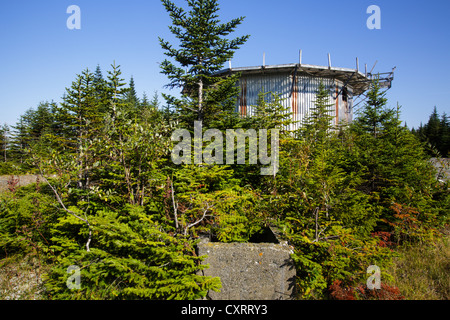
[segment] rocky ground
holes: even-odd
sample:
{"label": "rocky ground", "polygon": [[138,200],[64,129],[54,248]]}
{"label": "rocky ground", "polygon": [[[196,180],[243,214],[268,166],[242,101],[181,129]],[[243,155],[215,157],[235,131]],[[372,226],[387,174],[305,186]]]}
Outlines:
{"label": "rocky ground", "polygon": [[27,257],[18,261],[12,261],[9,259],[0,260],[0,300],[40,300],[44,291],[43,283],[41,278],[42,272],[39,262],[35,257]]}
{"label": "rocky ground", "polygon": [[450,179],[450,158],[439,158],[441,159],[435,158],[431,158],[431,160],[430,160],[436,168],[438,172],[438,174],[437,178],[440,180],[445,181],[449,181]]}
{"label": "rocky ground", "polygon": [[[12,178],[16,180],[17,178],[17,187],[24,186],[34,183],[36,183],[38,176],[39,175],[17,175],[13,176],[9,175],[3,175],[1,176],[0,177],[0,192],[7,191],[8,189],[8,181],[12,181]],[[42,177],[41,180],[42,182]]]}

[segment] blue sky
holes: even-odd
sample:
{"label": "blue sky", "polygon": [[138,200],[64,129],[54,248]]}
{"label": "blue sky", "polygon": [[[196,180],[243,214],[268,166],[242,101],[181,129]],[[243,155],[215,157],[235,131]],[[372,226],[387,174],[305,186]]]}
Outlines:
{"label": "blue sky", "polygon": [[[375,72],[386,72],[397,66],[393,88],[388,91],[389,104],[393,107],[399,102],[402,107],[402,119],[410,126],[418,126],[421,121],[426,122],[434,107],[441,113],[450,113],[450,62],[450,23],[448,19],[450,12],[450,0],[409,1],[361,0],[322,1],[302,0],[221,0],[220,18],[223,22],[242,15],[247,17],[234,35],[250,34],[251,38],[236,54],[232,62],[233,67],[262,65],[262,52],[266,52],[266,64],[297,63],[299,49],[303,49],[303,64],[327,65],[327,53],[331,54],[332,66],[355,68],[357,56],[362,71],[366,62],[370,71],[376,60]],[[159,0],[45,0],[41,1],[9,0],[0,3],[0,123],[15,124],[20,115],[30,108],[34,108],[42,101],[59,101],[78,73],[87,68],[94,70],[99,63],[105,76],[113,61],[120,65],[126,82],[133,75],[139,97],[145,92],[150,96],[155,92],[168,92],[163,87],[168,81],[160,72],[158,64],[165,59],[158,42],[158,36],[173,41],[168,29],[170,19]],[[365,26],[369,15],[365,11],[373,3],[381,8],[381,30],[370,30]],[[69,30],[65,23],[70,16],[66,11],[70,5],[78,5],[81,10],[81,30]],[[172,0],[178,5],[185,6],[185,0]]]}

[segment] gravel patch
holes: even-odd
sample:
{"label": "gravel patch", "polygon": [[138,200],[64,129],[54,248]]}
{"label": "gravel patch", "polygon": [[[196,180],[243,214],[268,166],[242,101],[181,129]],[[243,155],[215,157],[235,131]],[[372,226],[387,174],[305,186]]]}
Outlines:
{"label": "gravel patch", "polygon": [[41,276],[42,272],[36,259],[30,258],[26,258],[13,262],[4,260],[0,261],[0,300],[43,300],[44,286]]}

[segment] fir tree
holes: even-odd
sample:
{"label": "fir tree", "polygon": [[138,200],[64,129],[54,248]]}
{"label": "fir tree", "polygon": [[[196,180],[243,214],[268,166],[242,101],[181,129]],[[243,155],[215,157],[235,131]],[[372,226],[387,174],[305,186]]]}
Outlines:
{"label": "fir tree", "polygon": [[447,157],[450,151],[450,122],[446,113],[440,116],[435,106],[433,111],[429,118],[428,122],[424,125],[420,124],[419,128],[413,132],[419,139],[425,143],[427,150],[428,154],[433,157]]}
{"label": "fir tree", "polygon": [[354,122],[354,129],[359,130],[359,132],[368,132],[375,138],[383,132],[384,128],[384,124],[387,124],[387,120],[392,119],[395,115],[395,111],[391,109],[386,108],[387,100],[385,97],[386,93],[385,92],[381,92],[381,88],[377,79],[372,83],[372,87],[368,94],[368,100],[365,106],[362,110],[357,116],[357,118]]}
{"label": "fir tree", "polygon": [[94,75],[94,85],[98,84],[104,81],[104,80],[100,65],[97,65]]}
{"label": "fir tree", "polygon": [[30,124],[33,112],[33,109],[28,109],[24,114],[20,116],[18,121],[16,125],[12,126],[13,132],[12,130],[11,149],[11,153],[15,160],[21,164],[24,164],[26,157],[26,151],[28,147],[29,149],[30,143]]}
{"label": "fir tree", "polygon": [[95,92],[96,100],[100,107],[99,106],[99,111],[103,113],[107,113],[107,109],[104,102],[106,93],[106,82],[103,76],[101,69],[99,65],[97,65],[96,69],[93,76],[93,84]]}
{"label": "fir tree", "polygon": [[116,65],[115,61],[111,66],[113,70],[108,70],[108,74],[106,84],[106,107],[107,113],[111,116],[113,124],[118,114],[119,113],[127,112],[124,107],[126,104],[125,99],[129,88],[125,88],[126,84],[121,76],[122,73],[120,69],[120,65]]}
{"label": "fir tree", "polygon": [[442,128],[441,129],[441,124],[438,112],[436,107],[434,107],[434,109],[424,129],[424,133],[428,141],[433,147],[437,147],[440,143]]}
{"label": "fir tree", "polygon": [[450,120],[446,113],[444,112],[441,118],[441,137],[440,150],[442,157],[450,157]]}
{"label": "fir tree", "polygon": [[90,184],[90,168],[94,160],[92,148],[93,141],[97,134],[103,124],[101,109],[94,84],[94,74],[87,69],[77,76],[76,80],[72,82],[71,87],[66,89],[66,94],[61,105],[59,120],[65,124],[64,137],[63,145],[74,154],[78,168],[78,178],[77,185],[78,189],[87,189]]}
{"label": "fir tree", "polygon": [[125,96],[125,100],[128,106],[130,112],[135,116],[139,115],[140,111],[139,108],[140,102],[135,89],[135,83],[133,77],[134,76],[131,76],[129,84],[129,88],[128,92],[126,92]]}
{"label": "fir tree", "polygon": [[245,18],[238,18],[226,23],[220,23],[218,16],[219,6],[217,0],[188,0],[189,13],[168,0],[161,0],[172,20],[172,24],[169,29],[179,41],[179,49],[175,48],[168,42],[161,38],[159,39],[166,56],[174,60],[178,66],[166,59],[161,64],[162,73],[168,76],[169,81],[168,88],[182,88],[182,99],[164,95],[168,102],[175,105],[182,110],[183,119],[190,124],[193,120],[208,121],[222,111],[234,108],[238,91],[234,85],[238,79],[237,75],[226,78],[217,77],[213,75],[223,67],[224,63],[232,58],[236,50],[246,42],[249,36],[238,37],[231,40],[227,38]]}
{"label": "fir tree", "polygon": [[282,100],[277,93],[261,91],[258,95],[257,104],[251,107],[254,109],[252,117],[245,118],[243,121],[245,126],[256,129],[270,129],[275,128],[281,130],[283,136],[285,135],[293,122],[288,108],[284,107],[282,103]]}
{"label": "fir tree", "polygon": [[142,108],[146,108],[150,106],[150,101],[149,103],[148,97],[146,93],[147,92],[144,92],[142,97],[140,101],[140,107]]}
{"label": "fir tree", "polygon": [[318,89],[316,93],[316,99],[314,103],[314,106],[310,112],[310,113],[305,119],[303,125],[303,134],[306,138],[316,142],[323,143],[325,138],[330,134],[332,128],[333,128],[332,124],[333,116],[331,115],[332,109],[331,110],[332,105],[329,101],[329,93],[322,81],[321,81],[319,85]]}
{"label": "fir tree", "polygon": [[8,158],[7,156],[9,143],[9,135],[10,131],[9,127],[6,123],[1,126],[0,127],[0,155],[3,161],[6,162],[7,162]]}
{"label": "fir tree", "polygon": [[30,138],[36,141],[38,140],[46,134],[50,134],[53,124],[54,120],[52,112],[52,105],[47,102],[45,103],[40,103],[37,108],[33,113],[30,123]]}

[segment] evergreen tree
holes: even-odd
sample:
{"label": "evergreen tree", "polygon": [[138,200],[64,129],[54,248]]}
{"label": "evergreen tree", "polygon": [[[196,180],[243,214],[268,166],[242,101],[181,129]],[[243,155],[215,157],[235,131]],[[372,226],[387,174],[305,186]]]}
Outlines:
{"label": "evergreen tree", "polygon": [[139,116],[139,115],[141,111],[139,108],[140,102],[135,89],[135,83],[133,77],[134,76],[131,76],[129,84],[129,89],[127,93],[125,95],[125,100],[128,106],[129,110],[133,116]]}
{"label": "evergreen tree", "polygon": [[[333,128],[328,92],[322,83],[316,93],[315,106],[305,120],[304,125],[297,136],[287,136],[280,141],[280,169],[271,189],[266,190],[262,210],[271,212],[273,217],[279,221],[288,239],[295,247],[293,258],[297,266],[299,294],[304,298],[324,298],[328,287],[337,279],[347,279],[351,276],[354,281],[360,281],[364,276],[361,269],[355,266],[364,265],[376,251],[376,246],[368,239],[377,221],[377,212],[370,207],[368,195],[357,189],[362,179],[358,172],[345,173],[346,162],[351,160],[345,153],[349,146],[343,144],[342,139]],[[360,254],[348,249],[351,246],[364,248]]]}
{"label": "evergreen tree", "polygon": [[206,121],[204,126],[221,112],[234,109],[238,90],[235,85],[239,75],[222,78],[213,75],[223,67],[224,63],[232,58],[236,50],[246,42],[249,36],[238,37],[231,40],[227,38],[245,18],[238,18],[226,23],[220,23],[218,16],[219,6],[217,0],[188,0],[189,13],[168,0],[161,0],[173,23],[169,28],[179,41],[179,49],[175,48],[168,42],[160,38],[160,43],[166,56],[174,60],[178,66],[166,59],[161,64],[162,73],[168,76],[169,81],[168,88],[182,88],[182,99],[177,99],[172,96],[163,95],[169,103],[180,109],[183,120],[192,125],[192,120]]}
{"label": "evergreen tree", "polygon": [[51,132],[54,121],[52,110],[52,105],[47,102],[45,103],[40,103],[35,111],[34,111],[30,120],[30,138],[35,141],[39,140],[42,137],[47,134],[50,134]]}
{"label": "evergreen tree", "polygon": [[329,102],[329,93],[322,81],[321,81],[319,85],[318,89],[316,93],[316,99],[314,103],[314,106],[310,112],[310,113],[305,119],[303,125],[303,136],[306,138],[319,143],[323,143],[325,138],[329,135],[331,130],[333,127],[332,120],[333,122],[333,116],[331,115],[332,109],[330,108],[334,105]]}
{"label": "evergreen tree", "polygon": [[152,98],[149,103],[149,104],[152,108],[159,109],[160,107],[159,95],[157,91],[155,91],[153,96],[152,97]]}
{"label": "evergreen tree", "polygon": [[[351,152],[347,157],[354,160],[346,169],[348,173],[358,171],[362,173],[362,179],[359,189],[370,195],[370,203],[372,207],[376,208],[381,220],[377,226],[377,231],[392,231],[391,227],[398,221],[393,216],[394,204],[407,205],[408,209],[418,213],[417,228],[425,230],[425,225],[431,226],[435,222],[437,211],[433,208],[432,191],[435,181],[432,167],[427,158],[421,143],[408,129],[401,125],[400,116],[400,105],[395,109],[386,108],[386,100],[383,95],[379,94],[379,88],[375,82],[369,94],[370,100],[352,126],[352,131],[357,134],[354,137],[354,146]],[[424,235],[416,229],[416,239],[420,239]]]}
{"label": "evergreen tree", "polygon": [[10,131],[9,127],[6,123],[1,126],[0,127],[0,154],[2,161],[7,162],[8,160],[8,155],[9,139],[9,135]]}
{"label": "evergreen tree", "polygon": [[427,140],[431,145],[432,146],[436,148],[439,146],[441,138],[441,133],[442,131],[441,124],[438,112],[436,106],[435,106],[427,124],[425,125],[424,130],[424,134]]}
{"label": "evergreen tree", "polygon": [[66,95],[63,99],[60,110],[59,121],[63,122],[65,127],[64,129],[63,148],[66,148],[75,157],[78,169],[77,189],[88,189],[90,183],[90,168],[94,161],[92,146],[95,138],[103,123],[103,116],[101,112],[101,106],[96,95],[96,88],[94,85],[94,74],[87,69],[80,73],[73,82],[70,88],[66,88]]}
{"label": "evergreen tree", "polygon": [[105,104],[106,86],[106,82],[103,76],[101,69],[99,65],[97,65],[96,69],[93,76],[93,84],[95,92],[96,99],[98,104],[99,104],[99,111],[104,114],[107,113],[107,108]]}
{"label": "evergreen tree", "polygon": [[288,108],[283,106],[282,101],[278,93],[268,92],[263,92],[263,91],[258,94],[257,104],[251,108],[253,108],[253,116],[243,119],[243,126],[255,129],[270,129],[275,128],[280,130],[282,135],[286,135],[290,129],[291,124],[293,124],[292,118]]}
{"label": "evergreen tree", "polygon": [[372,83],[372,89],[367,93],[368,100],[365,106],[359,114],[358,114],[353,127],[356,130],[360,132],[368,132],[375,138],[383,133],[384,125],[388,123],[388,120],[393,118],[395,115],[395,111],[386,107],[387,101],[385,97],[386,93],[381,91],[378,79]]}
{"label": "evergreen tree", "polygon": [[100,65],[97,65],[94,75],[94,85],[98,85],[104,82],[106,80],[104,80]]}
{"label": "evergreen tree", "polygon": [[446,113],[441,116],[440,117],[436,107],[435,106],[433,111],[429,118],[428,122],[424,125],[420,124],[419,129],[412,131],[419,139],[425,143],[428,154],[433,157],[447,157],[450,151],[450,122]]}
{"label": "evergreen tree", "polygon": [[111,66],[113,70],[108,70],[108,74],[106,84],[106,107],[107,113],[111,116],[113,123],[120,112],[122,115],[126,110],[126,96],[130,88],[125,88],[126,84],[121,76],[122,73],[120,69],[120,65],[116,65],[115,61]]}
{"label": "evergreen tree", "polygon": [[140,101],[140,106],[141,108],[145,108],[149,107],[150,103],[148,99],[148,97],[146,93],[147,92],[144,92],[142,97]]}
{"label": "evergreen tree", "polygon": [[441,141],[439,146],[442,158],[443,157],[450,157],[450,120],[446,113],[444,112],[441,118],[441,133],[440,138],[441,136]]}
{"label": "evergreen tree", "polygon": [[24,164],[27,158],[26,154],[27,154],[26,150],[30,145],[30,125],[32,117],[33,111],[32,109],[28,109],[24,114],[20,116],[18,121],[16,125],[12,126],[13,132],[12,130],[11,147],[11,154],[14,159],[20,164]]}

